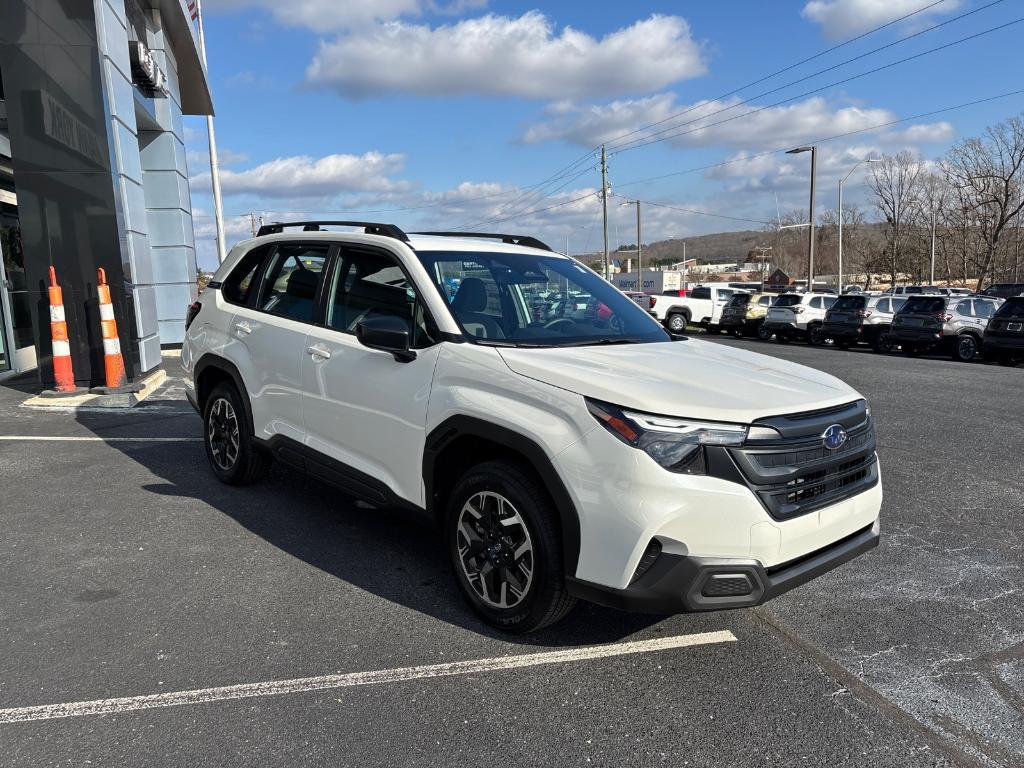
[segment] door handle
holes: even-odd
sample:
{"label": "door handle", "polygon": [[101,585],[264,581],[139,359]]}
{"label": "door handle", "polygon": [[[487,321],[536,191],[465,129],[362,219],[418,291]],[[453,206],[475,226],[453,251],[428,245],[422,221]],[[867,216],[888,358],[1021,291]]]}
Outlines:
{"label": "door handle", "polygon": [[325,360],[331,358],[331,351],[323,345],[318,344],[307,347],[307,351],[314,359]]}
{"label": "door handle", "polygon": [[252,328],[248,322],[242,321],[235,324],[235,328],[239,336],[252,334]]}

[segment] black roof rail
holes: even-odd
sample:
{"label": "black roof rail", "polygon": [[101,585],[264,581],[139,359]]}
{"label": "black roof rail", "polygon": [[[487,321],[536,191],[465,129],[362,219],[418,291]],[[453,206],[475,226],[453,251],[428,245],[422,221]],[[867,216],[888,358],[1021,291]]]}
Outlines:
{"label": "black roof rail", "polygon": [[305,231],[322,231],[320,226],[341,226],[362,227],[365,233],[389,237],[408,243],[408,238],[405,232],[395,225],[383,223],[359,221],[321,221],[281,222],[274,222],[260,226],[256,237],[282,233],[285,228],[301,227]]}
{"label": "black roof rail", "polygon": [[432,236],[449,237],[478,238],[495,239],[507,244],[519,245],[553,252],[552,248],[538,239],[531,236],[524,236],[508,234],[472,232],[430,231],[411,233],[411,234]]}

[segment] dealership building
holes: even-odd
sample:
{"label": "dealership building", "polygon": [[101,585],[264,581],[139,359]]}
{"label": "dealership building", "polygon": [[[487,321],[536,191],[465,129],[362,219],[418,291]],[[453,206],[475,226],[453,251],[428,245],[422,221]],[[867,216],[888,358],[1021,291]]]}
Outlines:
{"label": "dealership building", "polygon": [[103,344],[96,290],[97,267],[106,271],[128,377],[136,381],[161,363],[161,348],[182,343],[184,310],[196,297],[196,260],[184,144],[183,115],[212,115],[212,99],[195,32],[185,0],[0,0],[0,335],[0,378],[36,368],[43,386],[53,381],[46,275],[52,264],[62,288],[76,382],[83,386],[103,384]]}

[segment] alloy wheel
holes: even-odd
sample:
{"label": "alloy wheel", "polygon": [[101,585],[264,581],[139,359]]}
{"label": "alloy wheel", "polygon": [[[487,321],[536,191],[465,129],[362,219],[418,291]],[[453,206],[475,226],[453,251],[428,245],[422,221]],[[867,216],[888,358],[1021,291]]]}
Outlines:
{"label": "alloy wheel", "polygon": [[964,335],[959,338],[957,342],[957,356],[960,361],[970,361],[977,355],[977,344],[974,338],[968,335]]}
{"label": "alloy wheel", "polygon": [[533,545],[529,530],[523,518],[508,499],[497,493],[486,491],[474,494],[466,501],[460,512],[455,533],[460,565],[471,589],[487,605],[494,608],[506,609],[519,605],[529,592],[533,579],[535,565]]}
{"label": "alloy wheel", "polygon": [[213,459],[218,468],[223,471],[231,470],[238,458],[240,442],[240,432],[238,419],[234,407],[227,398],[220,397],[211,406],[207,423],[207,438]]}

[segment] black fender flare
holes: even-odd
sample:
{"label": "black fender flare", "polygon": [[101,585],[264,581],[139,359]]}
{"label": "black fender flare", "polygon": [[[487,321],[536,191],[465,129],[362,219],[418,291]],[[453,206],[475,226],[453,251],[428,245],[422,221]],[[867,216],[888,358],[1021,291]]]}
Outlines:
{"label": "black fender flare", "polygon": [[551,496],[560,517],[562,536],[564,569],[567,575],[575,576],[581,544],[580,524],[578,512],[566,487],[547,454],[534,440],[518,432],[475,417],[464,415],[455,415],[447,419],[432,430],[426,438],[423,459],[423,477],[427,510],[429,514],[437,516],[438,510],[434,508],[434,479],[436,460],[447,445],[457,438],[468,435],[488,440],[523,456],[538,474],[546,489]]}
{"label": "black fender flare", "polygon": [[241,375],[236,366],[227,359],[212,353],[206,353],[200,357],[193,367],[192,378],[195,385],[197,408],[203,417],[202,409],[204,404],[200,402],[199,383],[203,373],[210,369],[215,369],[227,374],[232,380],[241,397],[246,418],[251,434],[254,430],[254,423],[249,394]]}

